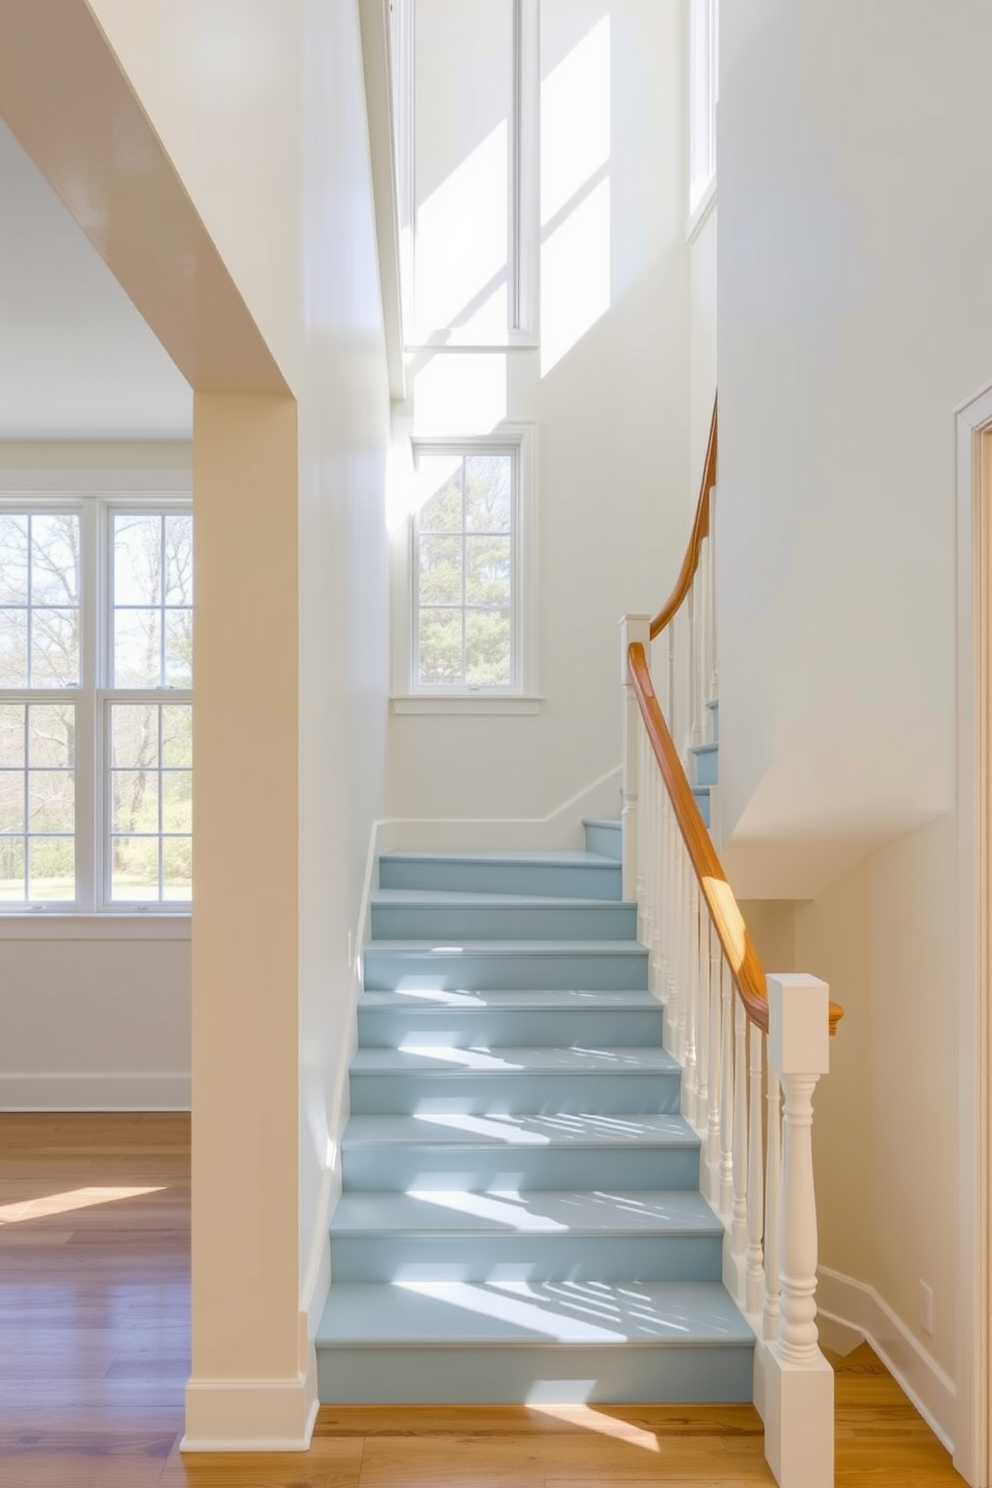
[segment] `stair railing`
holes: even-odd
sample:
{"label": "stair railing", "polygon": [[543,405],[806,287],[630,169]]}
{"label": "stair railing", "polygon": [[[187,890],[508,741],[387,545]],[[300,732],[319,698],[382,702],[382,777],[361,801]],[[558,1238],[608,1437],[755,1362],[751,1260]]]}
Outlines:
{"label": "stair railing", "polygon": [[[833,1483],[833,1373],[818,1347],[816,1315],[817,1232],[812,1157],[812,1100],[818,1078],[828,1070],[829,1040],[843,1012],[829,1001],[826,982],[792,973],[766,977],[692,791],[675,739],[683,740],[683,754],[709,737],[717,684],[713,541],[718,427],[715,407],[702,486],[686,556],[671,598],[655,618],[631,614],[621,623],[624,692],[623,897],[637,901],[639,937],[649,950],[650,985],[663,1006],[664,1045],[682,1067],[682,1111],[701,1138],[701,1190],[725,1223],[723,1281],[756,1332],[754,1401],[764,1421],[766,1457],[781,1488],[825,1488]],[[649,661],[651,641],[660,636],[664,707],[656,693]]]}

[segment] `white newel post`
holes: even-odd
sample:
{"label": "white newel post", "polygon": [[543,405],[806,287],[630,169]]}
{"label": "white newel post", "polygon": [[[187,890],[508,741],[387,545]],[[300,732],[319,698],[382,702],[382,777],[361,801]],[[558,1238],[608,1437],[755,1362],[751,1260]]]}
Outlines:
{"label": "white newel post", "polygon": [[638,702],[628,674],[628,647],[635,642],[641,642],[648,656],[650,649],[650,617],[646,615],[627,615],[621,622],[621,675],[624,699],[622,807],[621,815],[622,837],[622,893],[625,901],[632,902],[636,899],[638,853],[637,838],[639,786],[638,775],[639,753],[638,747],[639,727]]}
{"label": "white newel post", "polygon": [[817,978],[798,974],[767,977],[769,1009],[768,1064],[779,1075],[784,1096],[779,1251],[781,1318],[777,1339],[758,1345],[762,1355],[766,1457],[780,1488],[832,1488],[834,1480],[834,1373],[817,1346],[816,1303],[817,1232],[812,1155],[812,1098],[818,1078],[829,1069],[829,988]]}

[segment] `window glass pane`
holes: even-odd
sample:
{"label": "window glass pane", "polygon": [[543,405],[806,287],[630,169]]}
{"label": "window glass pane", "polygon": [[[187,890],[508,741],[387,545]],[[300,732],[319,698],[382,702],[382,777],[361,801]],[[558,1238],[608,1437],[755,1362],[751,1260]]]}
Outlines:
{"label": "window glass pane", "polygon": [[159,901],[159,837],[116,837],[111,839],[111,899],[116,902]]}
{"label": "window glass pane", "polygon": [[165,672],[164,681],[167,686],[187,688],[192,685],[192,609],[175,609],[165,611]]}
{"label": "window glass pane", "polygon": [[462,541],[460,537],[429,537],[420,538],[419,552],[420,574],[420,601],[422,605],[462,604]]}
{"label": "window glass pane", "polygon": [[0,837],[0,902],[13,902],[24,903],[26,898],[24,837]]}
{"label": "window glass pane", "polygon": [[188,606],[192,604],[193,596],[192,576],[193,572],[193,541],[192,514],[187,513],[165,516],[164,586],[164,604],[169,605]]}
{"label": "window glass pane", "polygon": [[74,771],[31,770],[28,774],[28,831],[33,834],[61,833],[72,834],[74,830]]}
{"label": "window glass pane", "polygon": [[192,763],[192,712],[191,705],[183,705],[163,706],[162,711],[162,761],[164,765],[174,767],[189,767]]}
{"label": "window glass pane", "polygon": [[69,769],[75,764],[75,710],[72,704],[47,705],[33,704],[28,706],[28,764],[33,769],[53,768],[60,769]]}
{"label": "window glass pane", "polygon": [[158,687],[162,681],[161,633],[161,611],[150,609],[117,609],[114,618],[114,685],[118,687]]}
{"label": "window glass pane", "polygon": [[466,611],[465,622],[466,656],[466,681],[468,685],[487,686],[505,686],[511,682],[510,614],[505,610],[479,611]]}
{"label": "window glass pane", "polygon": [[14,604],[26,605],[28,601],[28,519],[26,515],[0,514],[0,605]]}
{"label": "window glass pane", "polygon": [[0,609],[0,687],[21,688],[28,686],[27,644],[28,626],[26,609]]}
{"label": "window glass pane", "polygon": [[26,762],[25,755],[25,732],[26,712],[24,704],[1,704],[0,709],[0,768],[22,768]]}
{"label": "window glass pane", "polygon": [[162,599],[162,517],[158,514],[128,514],[114,515],[114,604],[131,606],[158,606]]}
{"label": "window glass pane", "polygon": [[61,837],[31,836],[28,840],[28,848],[30,869],[29,878],[29,897],[32,901],[47,900],[71,900],[75,898],[75,845],[73,836]]}
{"label": "window glass pane", "polygon": [[[154,704],[113,704],[110,709],[112,746],[111,759],[113,767],[146,767],[158,764],[159,751],[158,736],[159,708]],[[167,713],[179,712],[179,709],[167,709]]]}
{"label": "window glass pane", "polygon": [[162,827],[165,832],[190,833],[192,824],[191,817],[191,771],[164,771],[162,778]]}
{"label": "window glass pane", "polygon": [[466,4],[464,0],[415,0],[414,150],[415,212],[414,318],[422,328],[461,327],[479,336],[505,334],[509,319],[507,286],[510,227],[510,169],[515,123],[513,113],[513,0],[487,0],[486,5]]}
{"label": "window glass pane", "polygon": [[59,609],[42,607],[32,609],[30,682],[33,687],[64,687],[79,685],[79,609]]}
{"label": "window glass pane", "polygon": [[192,896],[192,839],[188,836],[165,839],[163,843],[163,900],[189,900]]}
{"label": "window glass pane", "polygon": [[112,831],[126,835],[134,833],[159,833],[158,772],[154,770],[134,771],[124,771],[114,770],[111,776],[111,791]]}
{"label": "window glass pane", "polygon": [[482,532],[509,532],[511,524],[511,489],[512,457],[508,453],[488,456],[473,456],[466,459],[465,525],[467,530]]}
{"label": "window glass pane", "polygon": [[466,604],[471,605],[491,605],[508,606],[510,602],[510,539],[499,537],[478,537],[468,536],[466,540]]}
{"label": "window glass pane", "polygon": [[66,513],[32,515],[30,520],[31,540],[31,603],[36,606],[79,606],[79,557],[80,525],[78,515]]}
{"label": "window glass pane", "polygon": [[451,610],[421,609],[419,613],[419,682],[424,685],[450,685],[463,681],[462,638],[463,611],[459,609]]}
{"label": "window glass pane", "polygon": [[0,833],[25,832],[24,771],[7,770],[0,772]]}
{"label": "window glass pane", "polygon": [[[421,532],[461,532],[463,523],[461,458],[422,456],[417,463],[417,491],[422,500],[419,509],[419,526]],[[448,477],[453,462],[456,467],[455,475]]]}

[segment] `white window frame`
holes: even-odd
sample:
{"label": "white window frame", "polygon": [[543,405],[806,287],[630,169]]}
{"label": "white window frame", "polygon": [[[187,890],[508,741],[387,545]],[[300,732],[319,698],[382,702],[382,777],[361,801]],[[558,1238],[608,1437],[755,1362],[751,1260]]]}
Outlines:
{"label": "white window frame", "polygon": [[513,73],[509,152],[508,324],[503,336],[481,338],[470,330],[415,324],[416,242],[416,181],[415,74],[416,0],[390,0],[391,47],[400,242],[400,268],[404,344],[407,349],[531,349],[537,346],[540,320],[538,299],[540,242],[539,165],[540,49],[539,0],[512,0],[514,11]]}
{"label": "white window frame", "polygon": [[4,701],[46,703],[72,690],[76,711],[75,819],[76,899],[0,904],[0,924],[39,918],[70,921],[85,917],[116,919],[189,919],[192,901],[113,901],[110,894],[110,865],[108,721],[111,702],[192,703],[191,688],[117,689],[112,686],[112,556],[114,512],[148,510],[170,512],[192,511],[191,476],[185,471],[38,471],[0,471],[0,511],[77,511],[80,515],[80,687],[73,689],[4,689]]}
{"label": "white window frame", "polygon": [[719,0],[688,0],[688,197],[687,236],[691,238],[701,227],[715,203],[717,178],[717,110],[719,91]]}
{"label": "white window frame", "polygon": [[536,575],[537,514],[536,509],[537,442],[535,425],[528,423],[504,423],[482,436],[413,438],[409,442],[411,473],[419,455],[443,454],[466,455],[506,452],[514,454],[514,483],[511,528],[512,543],[511,618],[513,652],[510,685],[495,687],[456,686],[435,687],[417,682],[415,633],[416,585],[415,515],[411,512],[394,539],[392,584],[393,606],[393,671],[392,706],[395,713],[478,713],[534,714],[542,702],[537,690]]}

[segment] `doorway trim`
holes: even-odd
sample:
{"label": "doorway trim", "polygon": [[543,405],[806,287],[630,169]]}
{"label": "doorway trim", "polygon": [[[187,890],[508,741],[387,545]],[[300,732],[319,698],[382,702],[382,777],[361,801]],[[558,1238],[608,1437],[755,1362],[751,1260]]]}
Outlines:
{"label": "doorway trim", "polygon": [[992,1331],[989,1318],[990,1203],[989,1158],[991,1147],[988,1043],[992,994],[990,871],[992,756],[992,670],[990,611],[992,591],[992,383],[956,410],[957,718],[958,912],[958,1131],[959,1135],[958,1272],[956,1371],[957,1422],[954,1437],[954,1466],[974,1488],[988,1488],[990,1453],[989,1383],[992,1378]]}

